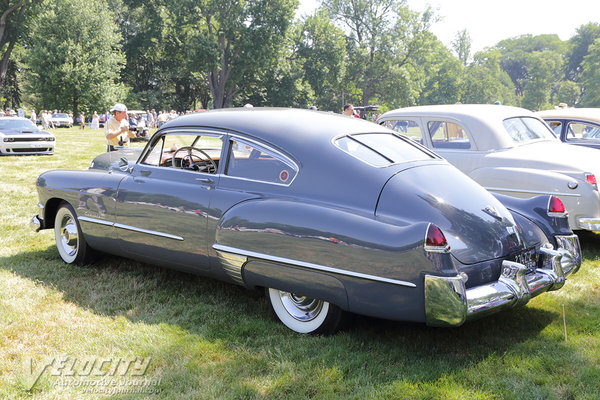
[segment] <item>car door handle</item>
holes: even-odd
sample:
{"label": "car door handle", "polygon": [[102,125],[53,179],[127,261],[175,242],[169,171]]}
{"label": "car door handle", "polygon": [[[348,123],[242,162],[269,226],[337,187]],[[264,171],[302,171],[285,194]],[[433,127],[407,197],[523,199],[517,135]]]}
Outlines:
{"label": "car door handle", "polygon": [[212,179],[208,178],[196,178],[196,181],[200,181],[199,182],[211,185],[215,183]]}

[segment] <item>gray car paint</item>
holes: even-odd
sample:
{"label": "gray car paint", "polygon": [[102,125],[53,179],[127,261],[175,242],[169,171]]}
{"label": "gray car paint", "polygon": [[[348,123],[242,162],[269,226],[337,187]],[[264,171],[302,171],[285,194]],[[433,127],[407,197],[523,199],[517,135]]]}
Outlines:
{"label": "gray car paint", "polygon": [[[329,114],[287,109],[256,109],[251,111],[226,110],[181,117],[166,125],[153,137],[140,159],[155,141],[165,132],[219,130],[224,135],[225,143],[221,159],[225,159],[229,135],[259,142],[290,158],[301,169],[290,186],[240,180],[223,174],[223,162],[216,176],[134,163],[127,172],[116,171],[112,162],[94,162],[94,168],[87,171],[52,171],[42,174],[38,180],[39,199],[46,207],[44,228],[51,228],[58,198],[69,202],[79,215],[82,229],[90,246],[108,252],[235,282],[223,267],[213,246],[217,244],[293,261],[323,265],[346,271],[410,282],[414,287],[384,283],[352,276],[311,270],[286,262],[249,258],[243,276],[247,286],[269,286],[319,297],[331,291],[331,299],[343,303],[338,305],[353,312],[381,317],[424,322],[423,276],[426,272],[451,276],[461,269],[474,276],[473,282],[491,281],[496,273],[490,265],[497,265],[511,253],[549,241],[558,231],[548,220],[525,242],[521,234],[507,228],[515,227],[512,215],[497,199],[433,153],[423,150],[429,159],[375,168],[338,149],[332,141],[340,135],[368,132],[392,132],[372,123]],[[449,254],[426,253],[423,248],[425,235],[430,222],[438,223],[456,250]],[[512,205],[532,223],[543,218],[517,202]],[[495,208],[502,218],[495,218],[481,211],[488,206]],[[164,234],[159,236],[120,227],[132,227]],[[548,197],[540,197],[536,204],[547,203]],[[207,177],[214,181],[208,184],[199,180]],[[540,238],[540,230],[548,235]],[[97,169],[100,164],[109,170]]]}

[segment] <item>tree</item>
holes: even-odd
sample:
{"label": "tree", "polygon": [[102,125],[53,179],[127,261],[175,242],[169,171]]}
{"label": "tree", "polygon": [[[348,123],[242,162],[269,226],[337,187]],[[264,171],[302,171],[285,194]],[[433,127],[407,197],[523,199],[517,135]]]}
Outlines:
{"label": "tree", "polygon": [[[263,0],[186,0],[189,11],[187,25],[195,27],[196,33],[187,44],[191,47],[190,52],[195,55],[196,62],[193,71],[205,79],[212,95],[213,107],[218,108],[229,107],[237,95],[251,87],[271,68],[277,64],[276,56],[280,54],[280,50],[297,6],[297,0],[281,0],[277,1]],[[205,57],[205,52],[210,55],[215,57]]]}
{"label": "tree", "polygon": [[15,74],[16,64],[10,60],[18,40],[23,38],[21,36],[24,30],[23,26],[28,16],[26,12],[32,9],[34,5],[41,2],[43,0],[0,0],[0,95],[5,91],[5,85],[9,68],[11,68],[12,91],[19,92],[18,84],[15,80]]}
{"label": "tree", "polygon": [[517,105],[514,86],[509,75],[501,69],[500,62],[501,54],[499,50],[495,49],[491,49],[486,51],[475,54],[473,63],[465,70],[465,74],[461,99],[462,103],[483,104],[489,104],[497,101],[507,105]]}
{"label": "tree", "polygon": [[576,82],[578,81],[582,72],[582,62],[589,51],[589,47],[594,43],[596,39],[600,38],[600,24],[596,23],[590,23],[581,26],[576,30],[576,34],[569,40],[570,48],[567,55],[568,61],[566,65],[566,78]]}
{"label": "tree", "polygon": [[552,91],[557,89],[560,85],[560,82],[563,75],[563,58],[558,52],[548,50],[544,51],[537,51],[527,55],[527,72],[529,77],[524,86],[524,93],[521,105],[525,108],[533,110],[538,110],[550,108],[550,98]]}
{"label": "tree", "polygon": [[420,85],[418,104],[451,104],[460,101],[462,90],[462,76],[464,72],[464,68],[461,61],[452,55],[450,50],[443,45],[437,38],[432,38],[429,46],[429,51],[418,58],[416,64],[420,66],[413,77]]}
{"label": "tree", "polygon": [[[548,54],[548,58],[554,58],[556,54],[565,54],[567,47],[567,43],[560,40],[557,35],[553,34],[535,36],[529,35],[524,35],[514,38],[504,40],[498,43],[497,47],[500,51],[502,55],[500,62],[503,70],[506,71],[511,78],[515,87],[517,98],[524,96],[525,87],[530,79],[539,79],[532,76],[537,67],[536,63],[543,59],[546,52],[553,52]],[[562,64],[552,64],[560,70],[553,71],[551,75],[558,75],[562,70]],[[540,55],[531,56],[534,52],[542,54]]]}
{"label": "tree", "polygon": [[350,32],[348,39],[348,80],[352,80],[355,95],[361,104],[366,105],[374,98],[389,97],[389,86],[406,87],[411,85],[410,71],[415,65],[411,65],[421,52],[426,51],[428,29],[434,18],[430,7],[422,14],[409,10],[401,0],[324,0],[323,6],[335,20]]}
{"label": "tree", "polygon": [[600,39],[596,39],[594,43],[589,48],[589,53],[585,56],[581,65],[582,69],[581,84],[585,86],[585,92],[580,105],[587,107],[600,107]]}
{"label": "tree", "polygon": [[49,0],[32,25],[31,30],[32,38],[27,59],[29,65],[31,90],[38,94],[43,107],[72,110],[76,116],[81,107],[86,111],[103,110],[117,100],[122,100],[124,95],[123,86],[118,83],[119,73],[124,60],[119,48],[120,35],[105,2],[101,0]]}
{"label": "tree", "polygon": [[306,18],[301,25],[301,29],[295,44],[295,51],[301,63],[304,74],[304,78],[314,93],[313,103],[321,109],[332,110],[338,110],[344,101],[341,97],[341,88],[343,83],[345,70],[346,44],[344,32],[332,23],[325,12],[321,10]]}
{"label": "tree", "polygon": [[471,47],[471,38],[466,29],[457,32],[455,39],[452,43],[452,46],[458,58],[465,67],[467,66],[470,55]]}
{"label": "tree", "polygon": [[551,100],[551,104],[565,103],[572,107],[577,105],[580,102],[581,90],[580,86],[576,83],[570,80],[566,80],[561,82],[558,87],[556,92],[552,94]]}

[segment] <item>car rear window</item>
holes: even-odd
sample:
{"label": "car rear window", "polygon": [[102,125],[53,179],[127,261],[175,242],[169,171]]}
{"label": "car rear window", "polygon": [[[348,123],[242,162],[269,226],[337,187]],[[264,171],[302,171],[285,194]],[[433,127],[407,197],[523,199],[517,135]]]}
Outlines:
{"label": "car rear window", "polygon": [[547,125],[535,118],[527,117],[516,117],[504,120],[503,124],[510,138],[517,143],[523,143],[535,140],[544,139],[557,139]]}
{"label": "car rear window", "polygon": [[413,161],[430,159],[434,157],[407,140],[393,134],[381,133],[367,133],[344,136],[335,140],[335,144],[342,150],[368,164],[378,167],[383,167],[394,164]]}

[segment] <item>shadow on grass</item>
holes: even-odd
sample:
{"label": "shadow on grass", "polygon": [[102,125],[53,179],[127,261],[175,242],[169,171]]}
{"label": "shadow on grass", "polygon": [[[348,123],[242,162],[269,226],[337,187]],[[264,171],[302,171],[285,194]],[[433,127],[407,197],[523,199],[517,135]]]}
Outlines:
{"label": "shadow on grass", "polygon": [[[542,330],[559,318],[559,314],[532,307],[523,307],[498,314],[452,329],[437,329],[418,324],[387,321],[359,316],[348,330],[329,337],[317,337],[295,334],[272,319],[265,297],[242,288],[217,281],[135,262],[117,257],[105,256],[92,265],[84,268],[64,264],[59,260],[55,246],[42,251],[24,253],[0,259],[0,268],[49,287],[62,293],[64,300],[103,316],[114,317],[123,316],[133,323],[165,324],[189,333],[201,341],[222,346],[227,354],[220,367],[215,367],[220,377],[230,385],[234,381],[234,397],[258,394],[253,387],[244,386],[244,379],[267,379],[288,374],[294,392],[304,386],[307,395],[318,388],[314,375],[326,371],[334,376],[318,378],[334,382],[340,379],[350,385],[339,390],[352,392],[352,385],[371,388],[375,393],[401,379],[408,382],[436,381],[450,372],[470,368],[491,357],[501,357],[516,346],[528,347],[527,342],[536,338]],[[151,350],[153,358],[168,360],[177,359],[183,350],[182,345],[166,343]],[[189,380],[188,385],[197,385],[196,377],[176,376],[178,380]],[[278,387],[276,396],[286,396],[286,382]],[[552,341],[556,351],[561,351],[562,343]],[[593,243],[582,242],[583,249],[594,247]]]}

